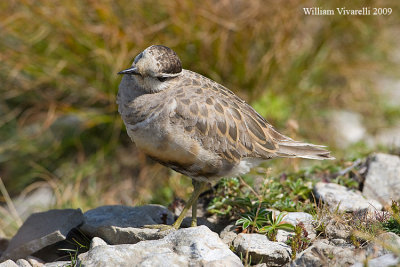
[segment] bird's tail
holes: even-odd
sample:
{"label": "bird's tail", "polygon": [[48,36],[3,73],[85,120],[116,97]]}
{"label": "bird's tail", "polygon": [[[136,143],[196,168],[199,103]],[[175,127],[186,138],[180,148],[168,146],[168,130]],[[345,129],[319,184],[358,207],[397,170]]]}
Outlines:
{"label": "bird's tail", "polygon": [[328,159],[331,160],[336,159],[330,155],[330,151],[326,150],[325,146],[299,142],[292,140],[281,140],[279,143],[279,148],[275,154],[280,157],[299,158],[322,160]]}

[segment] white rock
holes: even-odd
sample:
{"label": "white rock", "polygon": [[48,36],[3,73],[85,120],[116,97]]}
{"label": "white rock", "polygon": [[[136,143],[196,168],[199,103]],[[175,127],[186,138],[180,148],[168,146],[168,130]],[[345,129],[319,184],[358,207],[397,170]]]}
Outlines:
{"label": "white rock", "polygon": [[24,194],[19,196],[14,200],[14,204],[17,211],[20,217],[24,220],[31,214],[36,212],[40,212],[48,209],[55,204],[56,199],[53,190],[49,187],[40,187],[33,191],[28,194]]}
{"label": "white rock", "polygon": [[354,253],[354,249],[338,247],[327,244],[325,240],[316,240],[313,245],[309,247],[305,250],[298,254],[295,260],[290,263],[290,267],[317,266],[315,267],[332,266],[348,266],[353,264],[358,261],[362,261],[364,256],[358,253]]}
{"label": "white rock", "polygon": [[304,212],[288,212],[283,218],[283,220],[295,225],[300,222],[301,222],[304,224],[312,224],[314,220],[313,216],[311,214]]}
{"label": "white rock", "polygon": [[283,243],[287,242],[288,239],[296,235],[295,234],[294,232],[291,232],[283,230],[279,230],[277,231],[276,240],[278,242],[283,242]]}
{"label": "white rock", "polygon": [[314,192],[317,198],[328,204],[332,209],[336,209],[339,205],[339,211],[346,211],[350,212],[367,209],[373,211],[382,209],[382,205],[374,199],[367,199],[363,197],[361,193],[357,190],[353,191],[343,186],[334,183],[330,183],[318,182],[314,188]]}
{"label": "white rock", "polygon": [[400,125],[390,128],[383,129],[381,130],[375,135],[374,140],[375,145],[377,144],[386,146],[390,148],[400,148]]}
{"label": "white rock", "polygon": [[142,228],[144,225],[163,224],[172,224],[174,220],[173,214],[166,208],[160,205],[149,205],[134,207],[116,205],[114,206],[104,206],[94,209],[88,211],[84,213],[85,221],[80,228],[82,232],[90,236],[96,236],[101,238],[109,244],[133,244],[145,240],[153,240],[165,237],[171,231],[160,231],[156,229]]}
{"label": "white rock", "polygon": [[312,215],[308,213],[304,212],[288,212],[283,218],[283,220],[288,222],[294,225],[295,227],[301,221],[304,225],[305,229],[308,233],[307,237],[311,239],[312,240],[316,238],[316,232],[313,226],[313,224],[315,221]]}
{"label": "white rock", "polygon": [[376,80],[377,84],[376,85],[386,97],[386,101],[385,103],[390,105],[394,107],[399,107],[400,99],[400,81],[398,78],[394,78],[386,76],[378,76]]}
{"label": "white rock", "polygon": [[221,240],[226,244],[229,246],[231,246],[232,245],[234,240],[238,235],[236,231],[235,232],[236,226],[234,223],[232,223],[228,225],[221,231],[220,236]]}
{"label": "white rock", "polygon": [[28,262],[33,266],[31,267],[43,267],[45,262],[40,259],[32,256],[29,256],[26,258]]}
{"label": "white rock", "polygon": [[383,204],[390,204],[392,199],[399,201],[400,199],[400,159],[398,156],[379,153],[374,155],[370,158],[367,175],[364,183],[363,194],[367,197],[377,200]]}
{"label": "white rock", "polygon": [[94,249],[92,248],[99,246],[108,245],[104,240],[98,237],[93,237],[90,244],[90,249]]}
{"label": "white rock", "polygon": [[72,262],[70,261],[55,261],[57,262],[52,262],[44,264],[44,267],[64,267],[73,266]]}
{"label": "white rock", "polygon": [[23,259],[18,259],[16,262],[16,264],[20,267],[32,267],[32,266],[27,260]]}
{"label": "white rock", "polygon": [[14,261],[10,260],[7,260],[5,261],[1,263],[0,262],[0,267],[19,267]]}
{"label": "white rock", "polygon": [[397,235],[391,232],[387,232],[379,235],[375,238],[373,242],[370,242],[370,243],[366,248],[367,255],[370,257],[378,257],[389,253],[395,251],[400,251],[400,236]]}
{"label": "white rock", "polygon": [[367,132],[365,128],[362,123],[362,117],[360,114],[350,111],[338,110],[331,113],[332,121],[332,125],[331,127],[334,132],[336,143],[339,147],[344,148],[354,143],[361,141],[365,138]]}
{"label": "white rock", "polygon": [[204,226],[200,226],[179,230],[171,233],[162,239],[158,240],[143,241],[133,244],[98,246],[91,250],[78,256],[79,260],[78,264],[88,267],[117,266],[215,266],[243,266],[240,260],[220,239],[217,234],[213,232]]}
{"label": "white rock", "polygon": [[35,213],[28,217],[17,233],[10,241],[9,245],[6,250],[2,255],[1,259],[17,259],[24,258],[40,250],[45,247],[66,239],[67,234],[74,228],[80,225],[83,221],[83,215],[80,209],[66,209],[62,210],[51,210],[39,213]]}
{"label": "white rock", "polygon": [[240,233],[234,241],[234,245],[237,254],[244,258],[247,252],[251,258],[251,264],[265,263],[269,266],[282,266],[290,261],[291,253],[291,248],[284,243],[280,242],[274,242],[269,240],[265,235],[257,234],[246,234]]}
{"label": "white rock", "polygon": [[364,262],[358,262],[352,265],[351,267],[361,267],[365,266],[372,267],[382,267],[397,266],[400,264],[400,260],[398,256],[397,258],[394,254],[390,253],[391,254],[386,254],[376,258],[368,260],[367,263],[367,264]]}

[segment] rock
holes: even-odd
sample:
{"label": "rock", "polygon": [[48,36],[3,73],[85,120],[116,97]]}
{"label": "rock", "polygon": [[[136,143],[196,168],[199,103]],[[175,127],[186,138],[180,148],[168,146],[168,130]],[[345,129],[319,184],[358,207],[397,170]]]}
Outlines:
{"label": "rock", "polygon": [[364,184],[363,190],[363,194],[367,197],[378,200],[381,204],[386,205],[391,203],[391,199],[398,201],[400,200],[400,159],[398,156],[379,153],[374,155],[370,158],[369,163],[368,170]]}
{"label": "rock", "polygon": [[320,199],[327,204],[333,209],[336,209],[339,205],[339,211],[352,212],[362,210],[368,210],[373,211],[382,209],[382,205],[375,200],[371,199],[365,199],[359,191],[353,191],[343,186],[334,183],[330,183],[318,182],[314,188],[314,192],[316,197]]}
{"label": "rock", "polygon": [[366,252],[369,257],[378,257],[389,253],[392,251],[400,251],[400,237],[397,235],[391,232],[386,232],[388,233],[383,233],[377,236],[374,240],[374,242],[371,242],[366,248]]}
{"label": "rock", "polygon": [[71,261],[57,261],[55,262],[46,263],[44,266],[45,267],[67,267],[72,266],[70,267],[74,266]]}
{"label": "rock", "polygon": [[50,210],[46,212],[36,213],[28,217],[17,233],[11,240],[7,249],[3,254],[1,259],[15,259],[24,258],[40,250],[45,247],[58,242],[58,241],[65,240],[68,233],[74,228],[80,225],[83,221],[83,215],[80,209],[65,209],[63,210]]}
{"label": "rock", "polygon": [[386,146],[390,148],[400,148],[400,125],[397,126],[380,130],[375,136],[374,139],[374,143],[377,144]]}
{"label": "rock", "polygon": [[311,214],[304,212],[288,212],[283,218],[283,220],[292,224],[295,225],[300,222],[301,222],[304,224],[312,224],[314,220],[313,216]]}
{"label": "rock", "polygon": [[382,94],[386,96],[385,101],[386,99],[385,104],[395,107],[398,107],[400,102],[400,81],[396,76],[396,78],[388,76],[383,76],[379,75],[376,80],[377,85],[376,83],[377,88],[381,90]]}
{"label": "rock", "polygon": [[82,232],[90,236],[96,236],[101,238],[109,244],[134,244],[140,241],[160,239],[166,236],[171,231],[160,231],[156,229],[142,228],[144,225],[165,224],[171,224],[174,222],[174,218],[171,212],[161,205],[149,205],[134,207],[116,205],[114,206],[104,206],[94,209],[88,211],[84,213],[85,222],[80,228]]}
{"label": "rock", "polygon": [[390,253],[391,254],[386,254],[376,258],[368,260],[367,263],[365,261],[361,262],[358,262],[352,265],[351,267],[361,267],[365,266],[372,267],[382,267],[397,266],[400,264],[400,260],[398,256],[397,258],[394,254]]}
{"label": "rock", "polygon": [[353,264],[358,261],[363,261],[363,255],[358,255],[356,252],[355,254],[353,249],[349,248],[342,248],[327,244],[327,240],[316,240],[314,244],[305,250],[300,253],[297,257],[290,265],[291,267],[304,266],[322,267],[325,266],[348,266]]}
{"label": "rock", "polygon": [[342,148],[345,148],[352,144],[356,143],[365,139],[367,131],[366,130],[362,123],[362,117],[360,114],[349,111],[339,110],[337,111],[333,111],[331,115],[332,120],[331,127],[334,134],[335,140],[337,145]]}
{"label": "rock", "polygon": [[[325,229],[325,235],[330,239],[341,239],[345,240],[349,238],[351,234],[351,228],[346,224],[342,223],[338,223],[333,219],[326,224]],[[340,242],[341,241],[337,241],[336,243]]]}
{"label": "rock", "polygon": [[90,245],[90,249],[93,249],[95,247],[104,245],[108,245],[104,240],[98,237],[93,237],[93,239],[91,241]]}
{"label": "rock", "polygon": [[117,266],[215,266],[243,266],[239,258],[219,239],[218,235],[204,226],[182,229],[173,232],[162,239],[158,240],[142,241],[138,243],[134,244],[114,245],[98,246],[87,252],[78,256],[78,264],[88,267]]}
{"label": "rock", "polygon": [[27,260],[23,259],[18,259],[16,262],[16,264],[20,267],[32,267],[32,266]]}
{"label": "rock", "polygon": [[14,204],[18,214],[23,221],[31,214],[36,212],[40,212],[48,209],[55,204],[56,199],[53,190],[48,186],[44,186],[36,189],[28,194],[23,194],[19,196],[14,200]]}
{"label": "rock", "polygon": [[[207,220],[207,218],[203,217],[198,217],[197,220],[197,225],[199,226],[204,225],[208,227],[208,228],[214,232],[220,232],[218,231],[220,227],[217,225]],[[186,228],[191,226],[191,222],[192,218],[190,217],[186,217],[182,222],[181,226],[182,228]]]}
{"label": "rock", "polygon": [[291,232],[283,230],[279,230],[277,231],[276,240],[277,242],[281,242],[286,243],[289,238],[295,236],[295,233],[293,232]]}
{"label": "rock", "polygon": [[294,225],[295,227],[298,223],[302,222],[304,225],[305,229],[308,233],[307,237],[311,239],[312,240],[316,238],[316,232],[313,226],[313,224],[315,221],[312,215],[308,213],[302,212],[289,212],[284,216],[283,220],[288,222]]}
{"label": "rock", "polygon": [[33,267],[42,267],[44,266],[44,262],[42,260],[32,256],[28,256],[27,259],[27,260],[32,266]]}
{"label": "rock", "polygon": [[7,248],[9,244],[10,240],[9,239],[0,237],[0,258],[1,256]]}
{"label": "rock", "polygon": [[265,263],[269,266],[282,266],[289,262],[291,257],[291,248],[284,243],[280,242],[273,242],[269,240],[265,235],[257,234],[246,234],[240,233],[234,241],[234,245],[237,254],[244,258],[247,252],[249,253],[249,258],[251,257],[251,264]]}
{"label": "rock", "polygon": [[5,261],[1,263],[0,262],[0,267],[19,267],[14,261],[10,260],[7,260]]}
{"label": "rock", "polygon": [[221,240],[227,245],[230,247],[233,243],[234,239],[238,236],[238,233],[236,231],[237,226],[233,223],[232,223],[228,225],[221,231],[220,236]]}
{"label": "rock", "polygon": [[336,238],[330,240],[332,244],[336,245],[334,246],[344,247],[348,246],[348,242],[347,244],[346,240],[339,238],[334,239]]}

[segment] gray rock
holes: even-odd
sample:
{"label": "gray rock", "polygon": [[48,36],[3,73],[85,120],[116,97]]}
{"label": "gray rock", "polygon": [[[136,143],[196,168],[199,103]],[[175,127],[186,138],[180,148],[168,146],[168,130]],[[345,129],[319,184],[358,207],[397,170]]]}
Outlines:
{"label": "gray rock", "polygon": [[279,230],[277,231],[276,240],[278,242],[283,242],[283,243],[287,242],[287,240],[295,235],[295,233],[293,232],[291,232],[283,230]]}
{"label": "gray rock", "polygon": [[101,238],[109,244],[134,244],[140,241],[160,239],[166,236],[171,231],[160,231],[156,229],[142,228],[144,225],[165,224],[171,224],[174,222],[174,218],[171,212],[166,208],[160,205],[149,205],[134,207],[116,205],[114,206],[104,206],[94,209],[88,211],[84,214],[85,222],[80,228],[82,232],[90,236],[96,236]]}
{"label": "gray rock", "polygon": [[47,263],[43,266],[45,267],[69,267],[73,266],[72,262],[70,261],[55,261],[57,262],[53,262]]}
{"label": "gray rock", "polygon": [[316,197],[320,199],[333,209],[336,209],[339,205],[339,211],[343,211],[352,212],[362,210],[368,210],[373,211],[382,209],[382,205],[377,201],[373,199],[365,199],[359,191],[353,191],[343,186],[334,183],[330,183],[318,182],[314,188],[314,192]]}
{"label": "gray rock", "polygon": [[391,254],[386,254],[381,256],[367,261],[367,265],[365,262],[358,262],[352,265],[351,267],[361,267],[365,266],[372,267],[381,267],[398,266],[400,263],[400,259],[393,254],[389,253]]}
{"label": "gray rock", "polygon": [[370,159],[369,163],[368,170],[364,184],[363,193],[366,197],[378,200],[381,204],[390,204],[392,199],[399,201],[400,199],[400,159],[398,156],[379,153],[373,155]]}
{"label": "gray rock", "polygon": [[23,194],[19,196],[14,200],[14,204],[17,211],[21,219],[24,220],[31,214],[36,212],[40,212],[48,209],[54,205],[56,200],[53,190],[48,186],[39,187],[39,188],[27,194]]}
{"label": "gray rock", "polygon": [[366,248],[366,250],[367,256],[375,258],[395,251],[400,252],[400,237],[397,235],[391,232],[386,232],[388,233],[383,233],[377,236],[374,240],[374,242],[371,242]]}
{"label": "gray rock", "polygon": [[10,260],[7,260],[5,261],[1,263],[0,262],[0,267],[19,267],[14,261]]}
{"label": "gray rock", "polygon": [[90,249],[93,249],[95,247],[104,245],[108,245],[104,240],[98,237],[93,237],[90,244]]}
{"label": "gray rock", "polygon": [[375,145],[377,144],[386,146],[390,148],[400,148],[400,125],[390,128],[383,129],[381,130],[375,135],[374,140]]}
{"label": "gray rock", "polygon": [[325,266],[348,266],[363,260],[363,256],[353,252],[355,251],[350,248],[346,248],[338,247],[331,245],[327,244],[327,241],[323,240],[316,240],[314,244],[305,250],[298,254],[297,258],[290,264],[291,267],[304,266],[322,267]]}
{"label": "gray rock", "polygon": [[[197,226],[201,226],[202,225],[206,226],[211,230],[214,232],[218,232],[219,228],[219,226],[207,220],[207,218],[203,217],[198,217],[197,220]],[[186,217],[182,222],[181,226],[182,228],[186,228],[191,226],[191,219],[192,221],[191,215],[190,217]]]}
{"label": "gray rock", "polygon": [[239,258],[219,239],[218,235],[204,226],[200,226],[179,230],[171,233],[162,239],[158,240],[143,241],[135,244],[116,245],[98,246],[91,250],[78,256],[79,262],[77,263],[87,267],[118,266],[222,266],[243,266]]}
{"label": "gray rock", "polygon": [[283,218],[283,220],[295,225],[300,222],[301,222],[304,224],[312,224],[314,221],[314,219],[312,215],[308,213],[304,212],[288,212]]}
{"label": "gray rock", "polygon": [[14,259],[25,258],[28,256],[45,247],[66,239],[67,234],[74,228],[80,225],[83,221],[83,215],[80,209],[65,209],[63,210],[51,210],[46,212],[36,213],[28,217],[17,233],[11,240],[7,249],[2,255],[2,259]]}
{"label": "gray rock", "polygon": [[29,256],[26,258],[28,262],[33,266],[31,267],[43,267],[45,262],[40,259],[32,256]]}
{"label": "gray rock", "polygon": [[335,238],[337,239],[332,239],[330,240],[332,244],[336,245],[334,246],[339,246],[343,247],[348,246],[348,242],[347,244],[346,240],[339,238]]}
{"label": "gray rock", "polygon": [[347,239],[350,237],[351,233],[351,229],[348,225],[341,223],[337,223],[335,220],[331,220],[326,224],[325,229],[325,235],[330,239]]}
{"label": "gray rock", "polygon": [[362,122],[362,117],[360,114],[349,111],[339,110],[337,111],[333,111],[331,115],[332,120],[331,125],[332,130],[334,133],[335,140],[337,145],[342,148],[345,148],[351,144],[356,143],[365,139],[367,132]]}
{"label": "gray rock", "polygon": [[308,213],[302,212],[288,212],[283,218],[283,220],[288,222],[294,225],[295,227],[298,223],[302,222],[304,225],[305,229],[308,233],[308,237],[312,240],[316,238],[316,232],[313,226],[313,224],[315,221],[312,215]]}
{"label": "gray rock", "polygon": [[234,238],[235,239],[238,235],[238,233],[234,230],[238,227],[233,223],[232,223],[228,225],[221,231],[220,236],[221,240],[226,244],[229,246],[233,245]]}
{"label": "gray rock", "polygon": [[32,266],[27,260],[23,259],[18,259],[16,262],[16,264],[20,267],[32,267]]}
{"label": "gray rock", "polygon": [[379,75],[376,80],[376,85],[379,90],[386,96],[385,103],[394,107],[398,107],[400,102],[400,81],[396,76],[396,78],[388,76],[383,76]]}
{"label": "gray rock", "polygon": [[0,237],[0,258],[1,256],[7,248],[9,244],[10,240],[6,238]]}
{"label": "gray rock", "polygon": [[289,262],[291,257],[291,248],[284,243],[280,242],[273,242],[269,240],[265,235],[257,234],[246,234],[240,233],[234,241],[234,245],[237,254],[244,258],[247,252],[249,253],[249,257],[251,257],[251,264],[265,263],[269,266],[282,266]]}

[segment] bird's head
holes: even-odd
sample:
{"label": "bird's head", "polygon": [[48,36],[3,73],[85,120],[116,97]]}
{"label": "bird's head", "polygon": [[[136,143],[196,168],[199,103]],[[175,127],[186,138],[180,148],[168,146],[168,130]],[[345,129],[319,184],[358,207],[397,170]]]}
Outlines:
{"label": "bird's head", "polygon": [[180,75],[182,71],[181,61],[175,52],[171,49],[165,46],[159,45],[154,45],[147,48],[136,57],[131,67],[120,72],[117,74],[123,74],[131,76],[135,81],[139,87],[150,93],[161,91],[167,86],[168,81]]}

